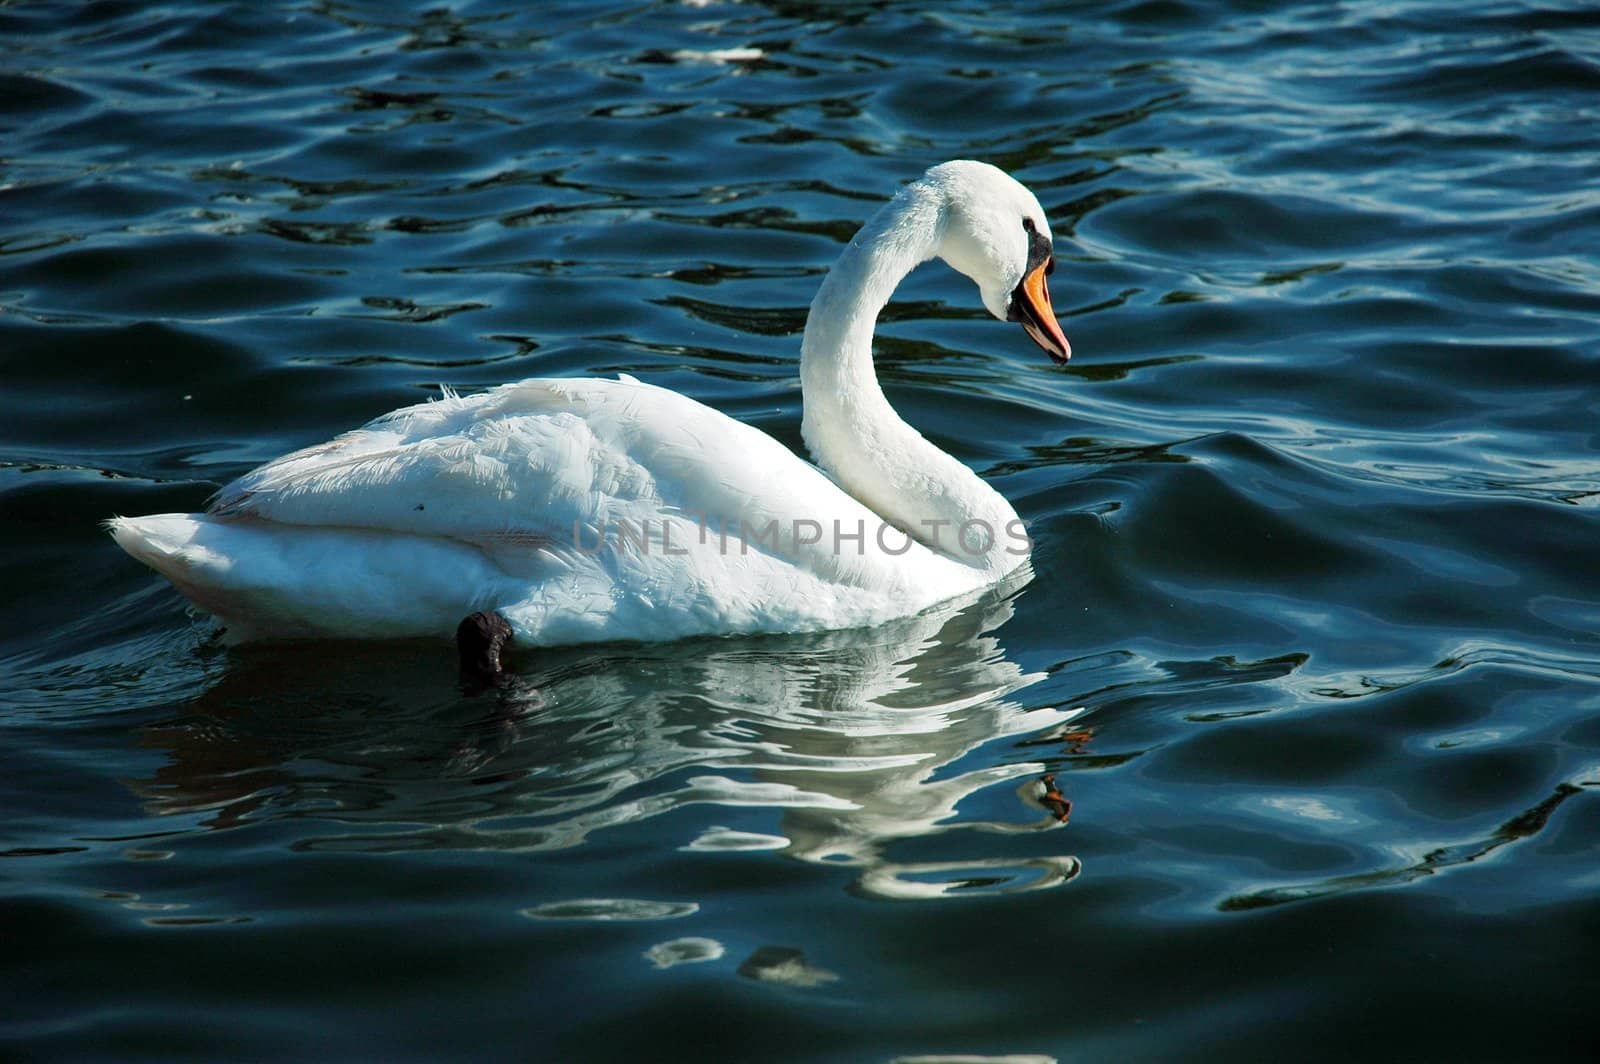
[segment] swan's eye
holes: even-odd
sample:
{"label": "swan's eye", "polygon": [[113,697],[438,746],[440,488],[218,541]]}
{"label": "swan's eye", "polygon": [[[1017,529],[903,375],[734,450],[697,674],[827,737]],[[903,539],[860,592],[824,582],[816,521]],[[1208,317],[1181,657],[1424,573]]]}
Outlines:
{"label": "swan's eye", "polygon": [[1027,235],[1028,247],[1028,256],[1024,273],[1030,273],[1042,266],[1047,276],[1054,268],[1051,240],[1040,228],[1031,216],[1025,216],[1022,224]]}

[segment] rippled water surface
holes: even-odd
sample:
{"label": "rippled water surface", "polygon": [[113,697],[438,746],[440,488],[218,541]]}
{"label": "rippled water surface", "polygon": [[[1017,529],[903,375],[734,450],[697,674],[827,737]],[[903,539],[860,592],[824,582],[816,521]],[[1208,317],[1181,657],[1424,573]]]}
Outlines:
{"label": "rippled water surface", "polygon": [[[1594,1035],[1600,871],[1600,17],[1588,3],[839,3],[98,3],[0,2],[0,671],[0,1048],[9,1057],[891,1061],[962,1054],[1030,1059],[1558,1058]],[[995,161],[1037,190],[1058,235],[1054,297],[1077,357],[1058,369],[942,266],[915,273],[880,322],[877,366],[898,409],[1013,500],[1037,539],[1031,582],[870,632],[536,652],[502,695],[463,695],[448,644],[227,648],[166,584],[119,553],[98,524],[109,515],[197,509],[218,485],[258,463],[429,395],[531,376],[626,372],[690,394],[799,446],[798,331],[823,271],[875,205],[930,164],[958,156]],[[1073,809],[1038,801],[1048,775]]]}

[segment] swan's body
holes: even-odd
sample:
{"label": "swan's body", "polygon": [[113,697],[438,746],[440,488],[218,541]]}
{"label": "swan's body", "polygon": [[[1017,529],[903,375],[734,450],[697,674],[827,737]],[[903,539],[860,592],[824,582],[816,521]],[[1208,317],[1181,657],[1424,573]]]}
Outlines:
{"label": "swan's body", "polygon": [[1069,350],[1047,308],[1048,231],[1035,198],[992,166],[961,161],[936,167],[901,193],[863,229],[831,271],[812,306],[801,353],[805,437],[820,470],[762,432],[676,393],[634,380],[535,379],[398,410],[360,429],[269,463],[225,486],[206,513],[113,519],[110,530],[127,552],[166,575],[189,599],[224,622],[230,638],[448,636],[466,613],[497,609],[520,642],[543,645],[601,640],[661,640],[698,634],[806,631],[865,625],[912,613],[995,582],[1027,560],[1027,539],[1015,512],[996,491],[897,417],[877,386],[871,359],[872,326],[896,285],[915,265],[937,254],[976,280],[992,313],[1016,318],[1058,359]]}

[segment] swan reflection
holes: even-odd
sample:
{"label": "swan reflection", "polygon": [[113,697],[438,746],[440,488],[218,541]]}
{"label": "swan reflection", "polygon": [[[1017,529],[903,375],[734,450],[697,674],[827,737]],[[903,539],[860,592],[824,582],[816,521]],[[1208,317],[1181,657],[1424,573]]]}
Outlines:
{"label": "swan reflection", "polygon": [[[645,823],[696,805],[706,808],[662,823],[666,843],[683,852],[765,851],[858,869],[852,890],[878,898],[930,898],[965,892],[1037,890],[1067,882],[1079,872],[1077,858],[1051,852],[1001,858],[983,835],[1039,832],[1062,826],[1068,806],[1040,761],[1009,761],[1020,747],[1006,739],[1060,728],[1076,711],[1047,707],[1027,710],[1011,696],[1040,678],[1009,661],[995,633],[1013,612],[1006,588],[866,631],[619,648],[544,652],[523,665],[539,667],[499,693],[468,701],[448,686],[449,652],[435,647],[280,648],[240,654],[181,719],[145,729],[145,742],[165,750],[170,762],[134,786],[153,813],[186,815],[213,829],[266,819],[296,820],[295,849],[380,852],[440,848],[543,851],[579,846],[609,829]],[[955,859],[899,864],[888,858],[895,842],[957,832],[964,838],[937,850]],[[969,800],[988,816],[960,809]]]}

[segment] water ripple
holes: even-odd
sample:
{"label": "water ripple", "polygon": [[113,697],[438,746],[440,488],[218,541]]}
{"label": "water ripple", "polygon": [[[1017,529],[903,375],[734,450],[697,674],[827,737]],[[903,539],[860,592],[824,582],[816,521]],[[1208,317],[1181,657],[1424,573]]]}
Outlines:
{"label": "water ripple", "polygon": [[[424,1055],[446,1030],[456,1055],[501,1055],[535,1030],[548,1057],[758,1059],[797,1045],[820,1059],[994,1059],[1036,1045],[1067,1058],[1276,1057],[1302,1050],[1481,1057],[1493,1043],[1458,1017],[1488,1009],[1522,1055],[1560,1056],[1587,1018],[1576,977],[1591,961],[1600,727],[1600,438],[1597,421],[1600,28],[1585,3],[1275,5],[1118,0],[1022,11],[972,2],[778,3],[140,4],[0,5],[0,567],[0,719],[11,980],[28,999],[0,1042],[28,1056],[303,1057],[308,1028],[325,1056]],[[1014,499],[1036,542],[1031,583],[877,632],[531,654],[501,698],[464,699],[446,646],[222,648],[211,625],[121,555],[99,527],[110,514],[190,510],[246,468],[410,402],[526,376],[630,373],[714,404],[800,449],[797,338],[821,274],[880,201],[928,164],[965,155],[1010,167],[1040,194],[1058,241],[1052,292],[1077,355],[1060,369],[981,311],[966,280],[934,266],[912,274],[879,321],[877,358],[887,395],[914,425]],[[108,1011],[103,972],[137,971]],[[351,987],[394,1006],[357,1016]]]}

